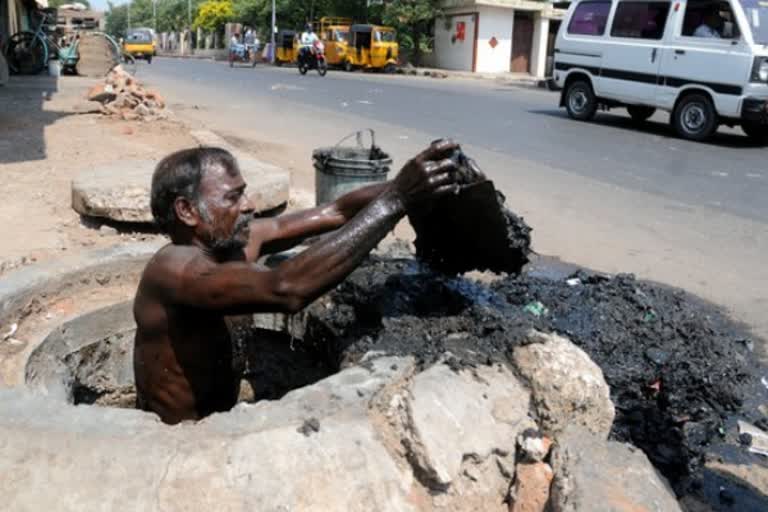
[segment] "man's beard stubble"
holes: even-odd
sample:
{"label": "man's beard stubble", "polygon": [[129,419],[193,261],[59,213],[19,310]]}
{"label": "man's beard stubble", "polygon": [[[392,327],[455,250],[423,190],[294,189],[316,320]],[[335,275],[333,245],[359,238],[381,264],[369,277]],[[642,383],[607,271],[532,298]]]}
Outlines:
{"label": "man's beard stubble", "polygon": [[242,237],[241,234],[247,231],[249,224],[253,220],[253,216],[249,215],[241,215],[236,222],[234,227],[232,236],[225,239],[214,239],[209,242],[209,247],[214,254],[223,258],[231,257],[235,253],[244,249],[247,244],[247,237]]}

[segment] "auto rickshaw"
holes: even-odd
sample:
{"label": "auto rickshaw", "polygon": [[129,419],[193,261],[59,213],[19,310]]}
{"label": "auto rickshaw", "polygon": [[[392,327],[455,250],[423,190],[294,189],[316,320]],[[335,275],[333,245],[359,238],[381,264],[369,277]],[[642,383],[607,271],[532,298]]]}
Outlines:
{"label": "auto rickshaw", "polygon": [[151,32],[146,29],[136,29],[129,32],[123,44],[123,51],[136,59],[144,59],[151,64],[152,58],[156,53],[155,43]]}
{"label": "auto rickshaw", "polygon": [[296,32],[289,30],[282,30],[278,32],[276,43],[277,49],[275,56],[275,63],[278,67],[286,63],[292,63],[297,61],[299,45]]}
{"label": "auto rickshaw", "polygon": [[325,54],[328,66],[344,66],[348,49],[350,29],[353,23],[352,18],[328,17],[322,17],[319,22],[315,22],[316,31],[319,37],[323,42],[325,46]]}
{"label": "auto rickshaw", "polygon": [[345,70],[350,71],[355,68],[372,69],[382,69],[386,72],[392,72],[396,71],[399,52],[399,46],[396,39],[396,33],[393,28],[373,25],[359,25],[351,25],[350,32],[350,41],[344,64]]}

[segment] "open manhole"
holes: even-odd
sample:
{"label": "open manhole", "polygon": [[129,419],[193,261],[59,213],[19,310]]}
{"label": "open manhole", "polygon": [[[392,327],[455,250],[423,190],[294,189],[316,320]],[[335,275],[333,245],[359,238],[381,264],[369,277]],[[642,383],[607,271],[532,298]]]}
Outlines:
{"label": "open manhole", "polygon": [[[66,323],[53,331],[30,356],[26,368],[26,382],[31,389],[76,405],[94,405],[127,408],[136,407],[136,394],[133,367],[133,349],[135,326],[132,315],[132,302],[129,301],[92,312]],[[259,316],[255,321],[242,319],[232,327],[234,352],[233,364],[242,377],[240,401],[277,400],[292,390],[312,384],[338,371],[338,356],[303,341],[290,334],[292,323],[275,321],[277,317],[270,317],[273,328],[256,327]]]}

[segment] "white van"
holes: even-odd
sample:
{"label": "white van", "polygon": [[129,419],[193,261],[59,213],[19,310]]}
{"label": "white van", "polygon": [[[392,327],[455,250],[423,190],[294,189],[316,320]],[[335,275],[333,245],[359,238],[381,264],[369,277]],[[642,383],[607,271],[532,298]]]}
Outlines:
{"label": "white van", "polygon": [[562,89],[561,104],[572,118],[585,121],[593,118],[598,108],[626,107],[632,119],[645,122],[658,108],[670,112],[672,125],[682,137],[693,140],[704,140],[714,134],[720,124],[732,126],[740,125],[748,136],[762,143],[768,143],[768,0],[576,0],[570,7],[556,38],[554,73],[555,82]]}

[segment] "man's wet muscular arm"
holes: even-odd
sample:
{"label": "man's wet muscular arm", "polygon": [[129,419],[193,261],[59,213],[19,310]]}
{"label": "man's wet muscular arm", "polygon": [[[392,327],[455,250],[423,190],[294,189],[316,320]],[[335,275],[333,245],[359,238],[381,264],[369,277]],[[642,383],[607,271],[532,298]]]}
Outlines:
{"label": "man's wet muscular arm", "polygon": [[264,254],[271,254],[290,249],[301,243],[308,238],[326,233],[339,228],[348,222],[358,213],[390,187],[390,182],[363,187],[342,196],[334,202],[314,208],[273,218],[257,220],[251,223],[250,238],[249,244],[245,249],[246,261],[254,261]]}
{"label": "man's wet muscular arm", "polygon": [[156,293],[164,294],[164,300],[200,308],[219,310],[226,314],[239,314],[260,311],[297,312],[336,285],[355,269],[367,254],[390,232],[409,209],[431,202],[435,196],[452,192],[455,187],[455,163],[447,158],[458,147],[449,141],[434,145],[408,163],[398,175],[377,198],[337,231],[295,257],[281,264],[273,270],[258,270],[250,262],[217,263],[197,251],[196,256],[191,248],[179,249],[180,253],[152,274],[156,286]]}

